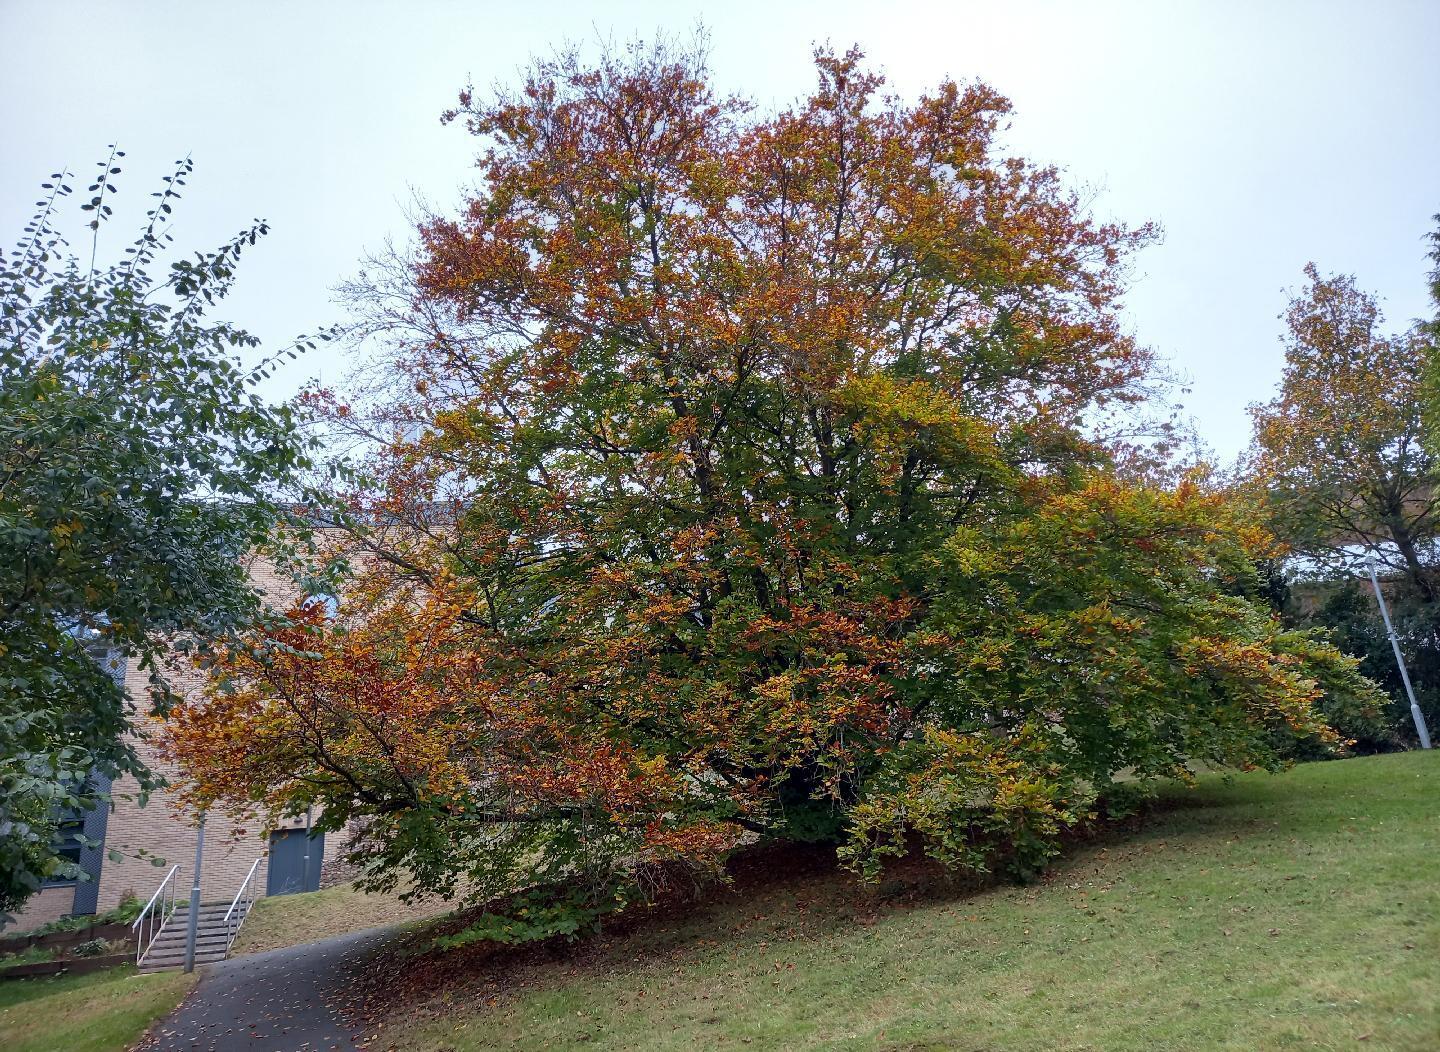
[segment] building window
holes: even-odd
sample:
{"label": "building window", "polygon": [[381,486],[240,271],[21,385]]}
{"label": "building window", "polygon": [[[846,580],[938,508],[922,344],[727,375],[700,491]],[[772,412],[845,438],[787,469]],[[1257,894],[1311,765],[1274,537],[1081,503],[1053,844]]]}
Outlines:
{"label": "building window", "polygon": [[[66,862],[78,867],[80,863],[83,847],[82,840],[85,824],[84,815],[77,809],[69,809],[58,824],[55,837],[55,853]],[[77,876],[72,872],[68,874],[58,874],[45,882],[45,886],[67,886],[77,883]]]}

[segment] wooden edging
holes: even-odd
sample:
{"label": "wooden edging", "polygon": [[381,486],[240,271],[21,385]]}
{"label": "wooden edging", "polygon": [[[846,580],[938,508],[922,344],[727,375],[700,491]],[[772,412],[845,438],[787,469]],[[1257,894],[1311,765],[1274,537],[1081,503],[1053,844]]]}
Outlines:
{"label": "wooden edging", "polygon": [[18,952],[36,946],[43,948],[62,948],[97,939],[129,939],[132,933],[130,923],[91,924],[83,928],[37,934],[24,934],[9,936],[0,936],[0,954]]}
{"label": "wooden edging", "polygon": [[133,962],[134,954],[128,953],[107,955],[88,958],[70,958],[58,961],[37,962],[0,969],[0,980],[27,978],[65,973],[79,975]]}

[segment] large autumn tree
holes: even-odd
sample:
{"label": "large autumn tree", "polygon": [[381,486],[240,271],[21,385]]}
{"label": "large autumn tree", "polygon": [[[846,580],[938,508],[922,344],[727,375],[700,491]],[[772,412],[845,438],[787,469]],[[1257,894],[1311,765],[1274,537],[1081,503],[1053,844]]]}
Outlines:
{"label": "large autumn tree", "polygon": [[[311,606],[287,630],[231,652],[210,696],[176,714],[170,740],[198,802],[228,801],[277,813],[322,804],[326,825],[364,818],[361,848],[379,885],[409,868],[425,887],[489,895],[518,885],[565,887],[575,909],[593,910],[633,893],[662,861],[713,862],[742,834],[841,841],[850,864],[869,871],[914,832],[949,865],[1033,868],[1123,769],[1142,782],[1197,762],[1274,765],[1293,736],[1329,737],[1311,704],[1326,689],[1367,706],[1374,696],[1337,652],[1279,626],[1233,592],[1268,539],[1197,478],[1172,491],[1124,487],[1108,474],[1108,451],[1085,430],[1088,415],[1137,397],[1151,364],[1118,320],[1124,260],[1151,232],[1093,221],[1057,171],[1001,155],[994,141],[1010,107],[986,85],[947,83],[912,104],[886,96],[858,52],[817,54],[815,93],[776,114],[716,93],[696,55],[639,46],[588,65],[572,54],[537,64],[518,91],[483,100],[466,90],[454,115],[484,142],[478,190],[460,215],[426,220],[419,256],[399,271],[400,300],[366,300],[391,350],[379,373],[393,397],[377,411],[316,391],[336,426],[386,441],[375,462],[377,486],[351,496],[368,529],[352,540],[358,573],[332,621]],[[542,931],[534,900],[505,933]]]}

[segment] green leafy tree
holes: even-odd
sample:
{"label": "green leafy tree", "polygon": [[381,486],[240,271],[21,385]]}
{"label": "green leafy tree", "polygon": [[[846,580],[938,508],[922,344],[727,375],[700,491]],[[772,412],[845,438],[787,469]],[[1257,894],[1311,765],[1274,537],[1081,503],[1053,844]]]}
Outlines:
{"label": "green leafy tree", "polygon": [[192,165],[181,161],[156,194],[143,231],[116,264],[95,265],[123,154],[114,148],[89,188],[87,263],[73,252],[57,227],[59,207],[73,191],[67,173],[53,175],[21,240],[0,268],[0,746],[0,910],[14,909],[51,877],[74,877],[76,868],[55,851],[58,819],[104,803],[94,776],[134,775],[144,792],[157,785],[133,747],[135,701],[127,698],[114,664],[123,660],[149,673],[148,707],[164,710],[171,701],[160,659],[172,642],[197,647],[255,619],[261,607],[239,557],[277,539],[287,515],[276,499],[308,464],[308,445],[289,408],[269,408],[251,389],[267,370],[244,371],[236,355],[258,345],[247,332],[205,316],[230,288],[238,258],[267,230],[259,221],[220,249],[159,266],[171,239],[166,226]]}
{"label": "green leafy tree", "polygon": [[1433,313],[1431,318],[1421,322],[1418,329],[1424,339],[1423,347],[1426,358],[1424,390],[1424,409],[1427,444],[1433,455],[1440,456],[1440,213],[1432,217],[1437,225],[1426,237],[1430,247],[1428,257],[1432,264],[1427,280]]}

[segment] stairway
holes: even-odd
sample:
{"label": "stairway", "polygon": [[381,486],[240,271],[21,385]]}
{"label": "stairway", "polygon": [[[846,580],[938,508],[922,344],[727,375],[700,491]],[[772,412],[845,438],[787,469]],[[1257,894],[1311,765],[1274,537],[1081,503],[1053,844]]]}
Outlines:
{"label": "stairway", "polygon": [[[178,905],[139,962],[139,971],[149,972],[184,968],[189,918],[188,904]],[[228,952],[229,933],[225,924],[225,917],[232,904],[227,902],[215,903],[202,903],[199,908],[198,917],[195,964],[213,963],[224,960]],[[249,902],[235,903],[236,915],[231,920],[237,929],[248,910]]]}

